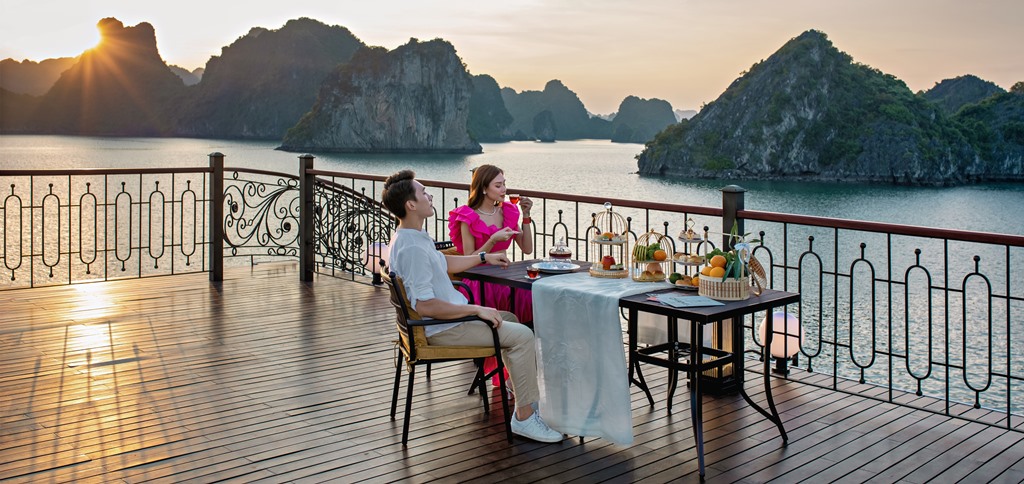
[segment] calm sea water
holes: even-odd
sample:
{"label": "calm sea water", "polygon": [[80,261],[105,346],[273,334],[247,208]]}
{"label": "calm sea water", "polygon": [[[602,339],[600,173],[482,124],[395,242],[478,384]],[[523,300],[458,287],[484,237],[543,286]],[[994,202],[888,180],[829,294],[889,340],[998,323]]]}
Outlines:
{"label": "calm sea water", "polygon": [[[329,154],[317,155],[315,166],[321,169],[384,175],[412,167],[420,178],[468,183],[471,168],[487,162],[504,168],[510,188],[516,188],[704,206],[721,206],[721,187],[735,183],[747,189],[746,203],[747,209],[1013,234],[1024,234],[1024,184],[982,184],[957,187],[903,187],[875,184],[846,184],[801,182],[663,179],[637,176],[635,157],[642,149],[642,144],[616,144],[602,140],[583,140],[552,143],[516,142],[483,145],[484,153],[476,155],[375,155]],[[165,138],[114,138],[0,135],[0,165],[5,169],[30,169],[201,166],[208,163],[208,153],[220,152],[226,155],[226,164],[297,173],[298,154],[276,151],[276,142]]]}

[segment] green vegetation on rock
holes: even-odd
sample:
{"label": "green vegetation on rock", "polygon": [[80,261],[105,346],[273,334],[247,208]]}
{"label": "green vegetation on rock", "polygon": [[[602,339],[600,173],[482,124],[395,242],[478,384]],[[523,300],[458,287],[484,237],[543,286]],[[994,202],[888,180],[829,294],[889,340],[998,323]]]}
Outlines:
{"label": "green vegetation on rock", "polygon": [[[1024,179],[1019,157],[1016,165],[979,155],[978,146],[996,139],[987,116],[963,117],[962,121],[953,120],[935,104],[911,92],[901,80],[853,60],[833,46],[823,33],[811,30],[791,40],[770,57],[758,63],[733,82],[724,93],[687,122],[671,125],[652,139],[637,158],[640,174],[767,179],[774,178],[799,178],[845,181],[876,181],[911,184],[952,184],[981,179]],[[1006,136],[1013,137],[1017,127],[1006,126]]]}

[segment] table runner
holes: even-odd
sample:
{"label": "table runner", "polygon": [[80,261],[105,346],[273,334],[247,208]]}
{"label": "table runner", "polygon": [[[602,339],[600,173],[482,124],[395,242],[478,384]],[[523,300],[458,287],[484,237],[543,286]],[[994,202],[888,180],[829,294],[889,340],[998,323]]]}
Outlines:
{"label": "table runner", "polygon": [[585,272],[555,276],[546,276],[533,284],[534,326],[537,342],[541,416],[552,428],[570,435],[602,437],[616,444],[627,445],[633,442],[630,396],[618,301],[620,297],[667,288],[668,284],[635,282],[628,278],[620,279],[594,278]]}

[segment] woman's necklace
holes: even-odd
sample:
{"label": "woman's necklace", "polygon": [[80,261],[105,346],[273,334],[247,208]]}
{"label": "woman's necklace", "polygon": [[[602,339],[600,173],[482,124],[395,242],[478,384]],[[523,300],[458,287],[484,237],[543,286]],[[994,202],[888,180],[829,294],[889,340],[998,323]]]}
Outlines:
{"label": "woman's necklace", "polygon": [[495,206],[491,212],[485,212],[479,209],[473,209],[476,211],[480,214],[483,215],[491,216],[495,215],[499,207]]}

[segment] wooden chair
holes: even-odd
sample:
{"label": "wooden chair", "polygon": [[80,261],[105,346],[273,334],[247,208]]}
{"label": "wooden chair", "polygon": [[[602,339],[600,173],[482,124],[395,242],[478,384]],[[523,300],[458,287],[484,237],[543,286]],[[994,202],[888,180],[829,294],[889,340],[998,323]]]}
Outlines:
{"label": "wooden chair", "polygon": [[[399,339],[397,343],[402,353],[409,373],[405,406],[402,441],[403,446],[407,446],[415,372],[415,366],[445,361],[474,360],[478,366],[470,391],[479,387],[485,413],[489,415],[489,402],[486,390],[486,382],[492,375],[504,370],[497,330],[492,328],[493,346],[444,346],[430,345],[425,334],[425,326],[477,320],[474,316],[451,320],[424,320],[411,306],[401,277],[392,272],[386,274],[382,272],[382,277],[390,292],[390,300],[395,309]],[[500,385],[507,440],[512,443],[511,418],[505,381],[502,379]],[[391,410],[391,419],[395,420],[402,365],[396,363],[396,369]],[[484,375],[482,359],[490,356],[497,356],[498,366],[496,370]]]}

